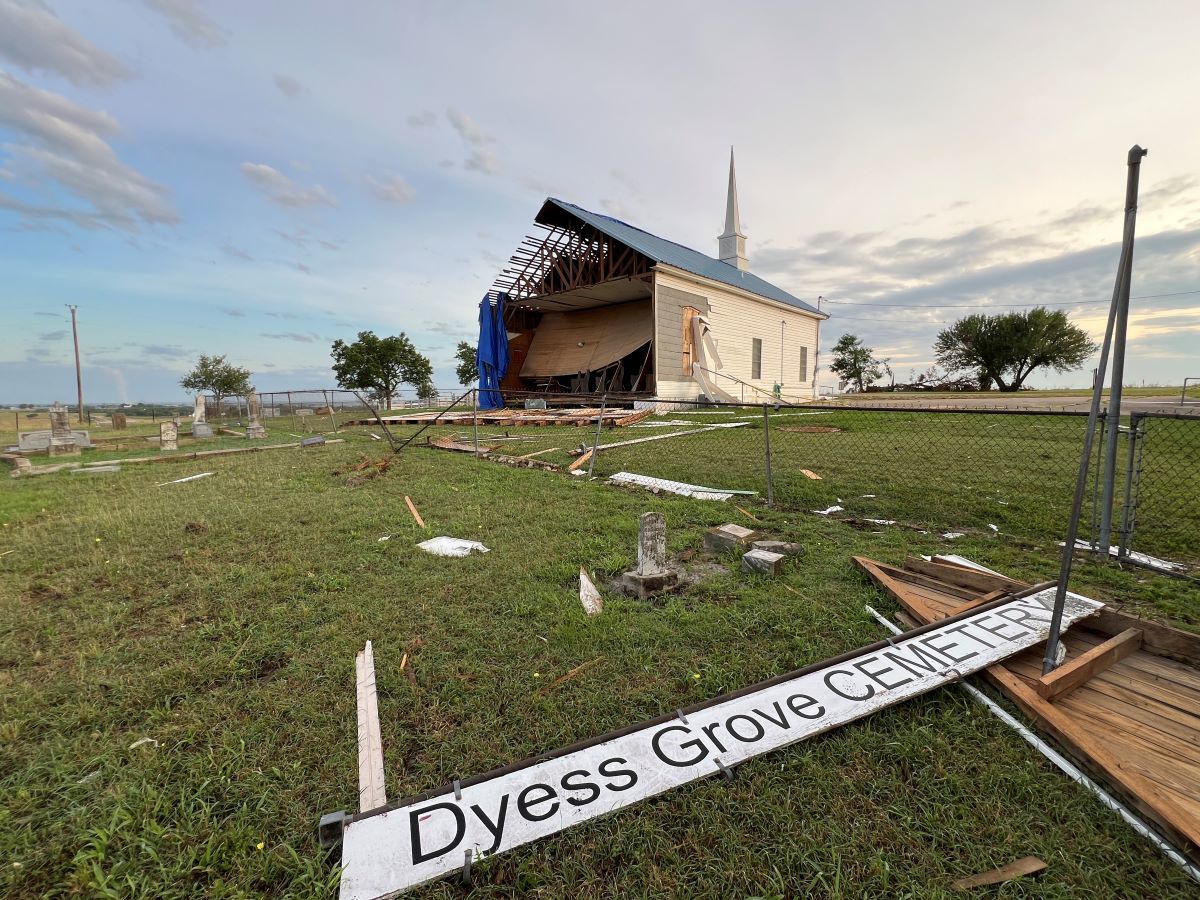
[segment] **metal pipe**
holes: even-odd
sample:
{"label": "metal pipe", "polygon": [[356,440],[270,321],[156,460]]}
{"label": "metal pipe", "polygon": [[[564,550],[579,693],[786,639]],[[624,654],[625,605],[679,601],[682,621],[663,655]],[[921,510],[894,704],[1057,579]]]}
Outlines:
{"label": "metal pipe", "polygon": [[[1062,618],[1078,533],[1079,519],[1086,490],[1088,471],[1101,400],[1109,352],[1112,341],[1117,310],[1121,295],[1128,297],[1127,280],[1131,273],[1130,261],[1132,254],[1133,227],[1136,207],[1130,209],[1130,186],[1136,200],[1137,169],[1146,151],[1136,145],[1129,151],[1125,225],[1121,255],[1102,348],[1098,363],[1082,453],[1062,555],[1051,624],[1043,660],[1042,674],[1047,674],[1056,667]],[[1102,551],[1107,553],[1108,548],[1106,544]]]}
{"label": "metal pipe", "polygon": [[769,433],[770,429],[768,404],[763,404],[764,432],[766,477],[767,485],[767,506],[773,506],[773,485],[772,462]]}
{"label": "metal pipe", "polygon": [[473,399],[472,408],[472,420],[474,451],[474,455],[477,460],[479,459],[479,442],[478,419],[478,388],[472,388],[472,395]]}
{"label": "metal pipe", "polygon": [[[1200,882],[1200,870],[1190,862],[1174,847],[1163,839],[1118,800],[996,703],[972,685],[960,681],[961,686],[975,699],[1013,730],[1067,776],[1092,792],[1106,807],[1115,812],[1131,827],[1149,841],[1170,860],[1184,870],[1189,877]],[[895,634],[901,634],[902,630],[868,604],[866,609],[875,619]]]}
{"label": "metal pipe", "polygon": [[1129,152],[1126,203],[1126,231],[1124,239],[1128,251],[1124,255],[1125,275],[1118,303],[1112,359],[1112,382],[1106,419],[1109,423],[1104,464],[1104,484],[1101,505],[1100,543],[1102,552],[1107,554],[1111,541],[1112,509],[1115,491],[1116,448],[1120,421],[1124,363],[1137,204],[1140,163],[1147,151],[1135,145]]}
{"label": "metal pipe", "polygon": [[1127,433],[1128,449],[1122,507],[1118,553],[1117,558],[1124,559],[1128,555],[1130,534],[1133,518],[1133,491],[1134,471],[1137,460],[1137,451],[1140,440],[1139,432],[1143,418],[1135,411],[1130,417],[1130,425]]}
{"label": "metal pipe", "polygon": [[602,401],[594,441],[592,452],[588,464],[588,478],[592,476],[603,423],[604,416],[606,409],[606,394],[603,394]]}

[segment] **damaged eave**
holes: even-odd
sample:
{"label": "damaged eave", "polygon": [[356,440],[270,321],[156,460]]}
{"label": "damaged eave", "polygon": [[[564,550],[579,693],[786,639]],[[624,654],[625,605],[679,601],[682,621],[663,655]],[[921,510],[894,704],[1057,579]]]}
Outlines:
{"label": "damaged eave", "polygon": [[736,287],[723,282],[717,281],[662,262],[653,265],[652,270],[656,273],[660,272],[689,282],[700,287],[728,292],[737,296],[753,300],[791,314],[805,316],[821,321],[830,318],[828,313],[816,312],[766,297],[748,290]]}

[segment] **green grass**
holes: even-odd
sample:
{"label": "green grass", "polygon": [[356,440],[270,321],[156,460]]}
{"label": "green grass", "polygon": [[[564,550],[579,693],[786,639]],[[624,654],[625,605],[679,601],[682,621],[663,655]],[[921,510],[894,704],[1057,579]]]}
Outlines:
{"label": "green grass", "polygon": [[[877,640],[883,632],[863,611],[863,603],[894,609],[849,563],[854,552],[899,562],[907,553],[959,551],[1018,576],[1044,579],[1054,566],[1051,547],[974,532],[954,544],[899,528],[871,534],[799,511],[742,502],[773,535],[806,543],[808,552],[780,583],[741,575],[730,556],[726,572],[666,600],[643,602],[607,595],[604,614],[589,621],[578,606],[577,569],[585,564],[603,578],[633,565],[638,513],[655,508],[666,515],[672,552],[697,548],[703,528],[741,517],[731,505],[627,491],[559,474],[510,469],[462,455],[411,447],[383,475],[351,486],[345,468],[381,445],[350,432],[347,444],[139,467],[104,476],[53,475],[0,483],[0,891],[11,897],[332,897],[336,874],[318,854],[313,832],[320,813],[353,805],[357,791],[353,657],[367,638],[375,642],[389,796],[397,798],[697,701]],[[1193,896],[1195,886],[1083,790],[1060,775],[958,689],[946,689],[740,767],[735,783],[697,783],[479,865],[478,896],[948,896],[950,880],[1034,853],[1051,864],[1043,878],[1005,887],[1004,896]],[[1075,589],[1196,624],[1197,590],[1183,583],[1081,561]],[[493,552],[459,561],[426,556],[412,544],[436,533],[479,539]],[[524,452],[587,436],[586,429],[515,430]],[[547,695],[540,690],[558,675],[599,656],[603,661]],[[155,482],[211,469],[214,477],[161,488]],[[439,882],[414,895],[451,898],[461,889]],[[648,444],[682,456],[696,452],[681,439]],[[420,532],[403,504],[411,495],[430,527]],[[707,462],[706,476],[742,476],[737,467]],[[833,469],[813,489],[839,490]],[[398,670],[407,651],[415,681]],[[621,428],[606,439],[651,433]],[[143,736],[159,744],[128,749]]]}

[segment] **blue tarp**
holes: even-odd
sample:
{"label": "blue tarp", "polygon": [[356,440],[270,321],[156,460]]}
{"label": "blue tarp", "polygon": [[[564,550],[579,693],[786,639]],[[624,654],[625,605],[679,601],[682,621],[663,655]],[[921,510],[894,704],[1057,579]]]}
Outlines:
{"label": "blue tarp", "polygon": [[504,318],[507,295],[500,293],[494,305],[485,294],[480,304],[479,322],[480,328],[477,352],[477,366],[479,377],[479,408],[484,409],[502,408],[505,400],[499,390],[500,383],[507,372],[509,356],[508,341]]}

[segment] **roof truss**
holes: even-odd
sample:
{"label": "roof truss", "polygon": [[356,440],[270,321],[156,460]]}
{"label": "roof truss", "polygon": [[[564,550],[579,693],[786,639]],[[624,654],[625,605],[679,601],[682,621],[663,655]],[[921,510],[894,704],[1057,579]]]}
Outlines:
{"label": "roof truss", "polygon": [[652,262],[645,256],[585,223],[575,220],[553,224],[534,222],[535,231],[524,238],[493,284],[492,293],[506,292],[513,303],[578,289],[617,279],[640,278],[651,273]]}

